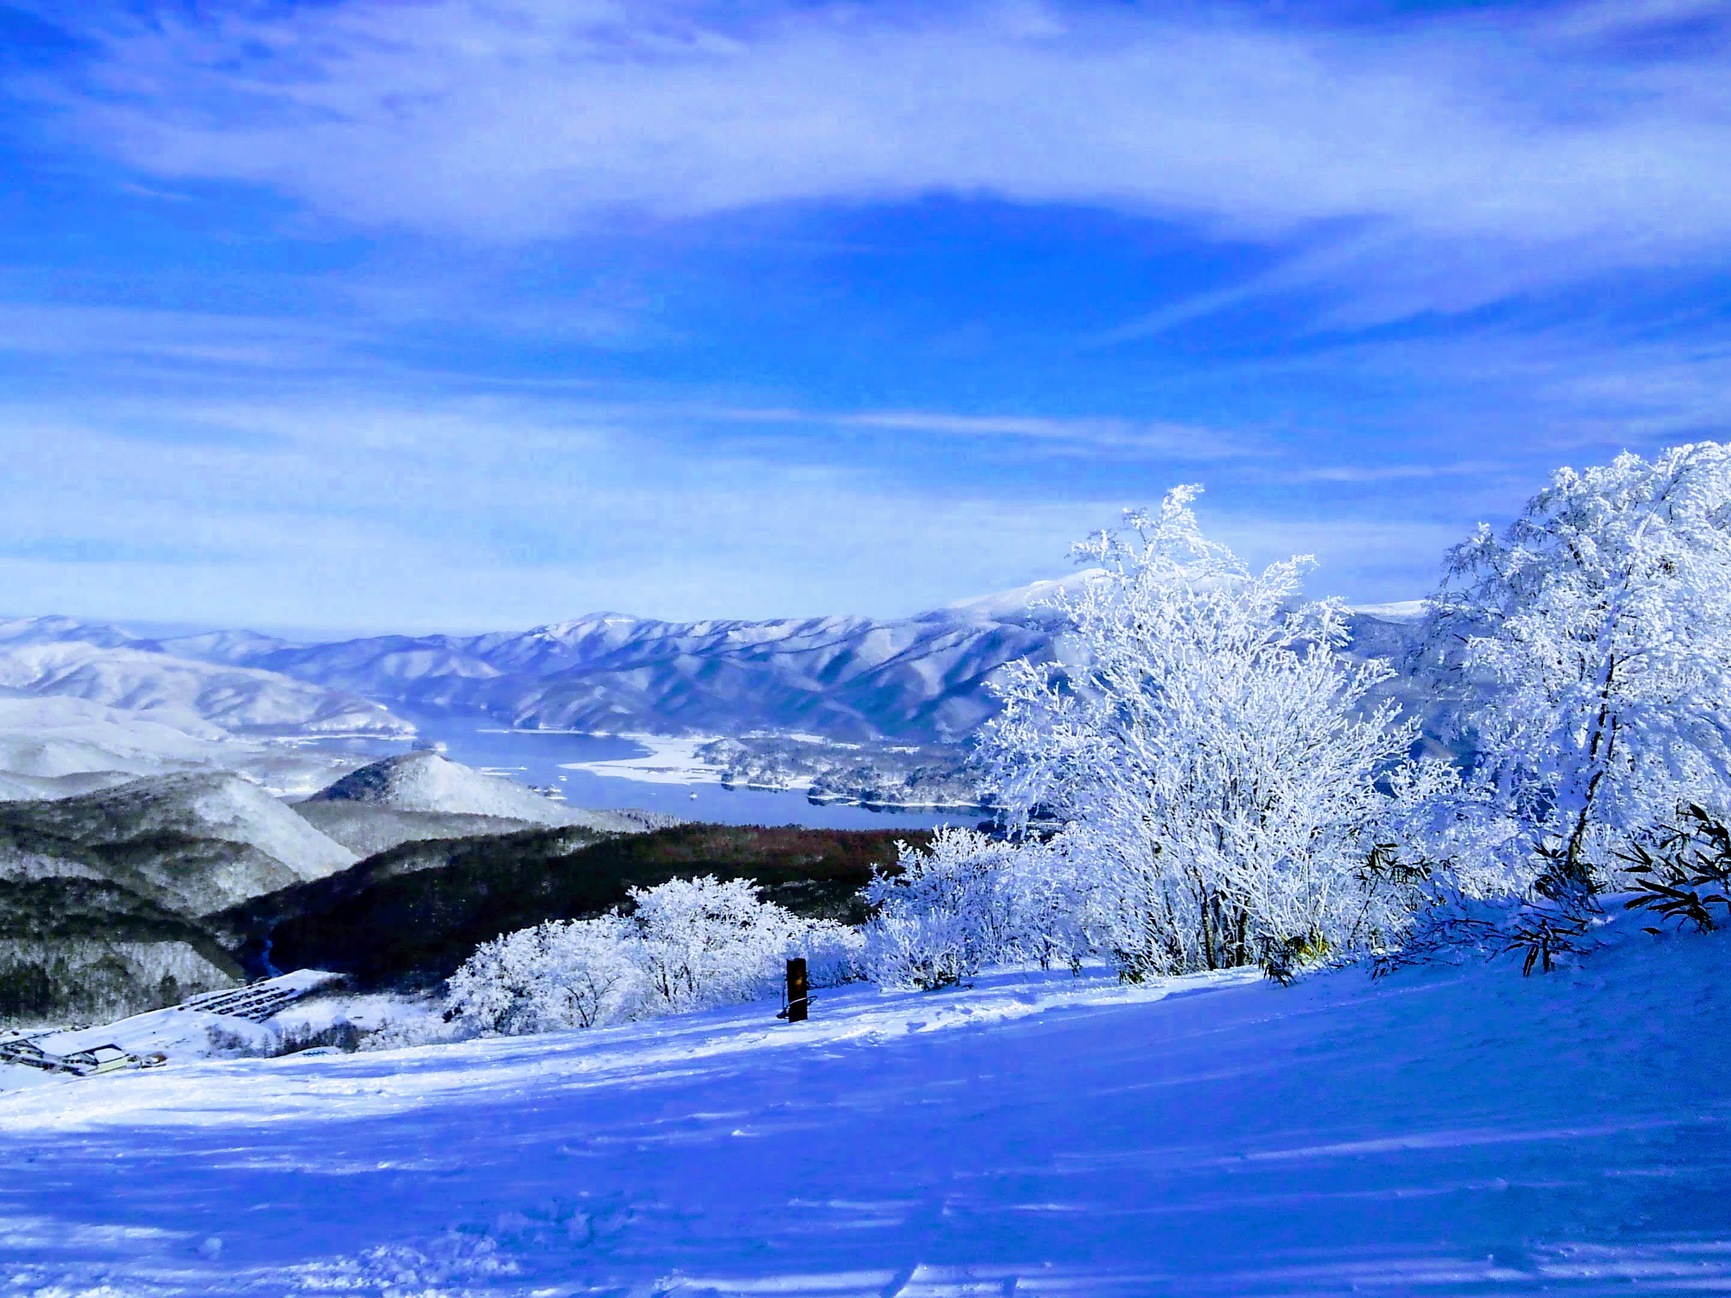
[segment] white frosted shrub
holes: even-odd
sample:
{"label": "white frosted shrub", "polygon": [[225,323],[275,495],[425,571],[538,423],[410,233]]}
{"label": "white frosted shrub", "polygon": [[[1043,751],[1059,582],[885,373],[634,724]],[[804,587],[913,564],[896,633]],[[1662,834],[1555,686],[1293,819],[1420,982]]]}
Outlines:
{"label": "white frosted shrub", "polygon": [[1197,488],[1178,488],[1154,516],[1131,514],[1123,531],[1103,533],[1076,549],[1099,573],[1058,604],[1068,623],[1061,664],[1011,663],[995,685],[1005,709],[981,734],[990,785],[1017,830],[1036,820],[1061,829],[1043,851],[1045,863],[1070,871],[1041,905],[1057,912],[1071,905],[1076,926],[1131,979],[1240,965],[1289,951],[1310,956],[1379,947],[1404,923],[1408,903],[1400,888],[1364,868],[1384,832],[1390,801],[1378,787],[1400,763],[1417,732],[1372,695],[1393,673],[1387,663],[1356,663],[1347,656],[1344,611],[1338,603],[1300,604],[1302,557],[1252,573],[1229,549],[1204,537],[1189,506]]}
{"label": "white frosted shrub", "polygon": [[448,1006],[461,1018],[484,1030],[513,1034],[592,1026],[632,1017],[644,998],[645,982],[636,954],[637,937],[631,926],[616,915],[581,921],[551,921],[483,943],[449,981]]}
{"label": "white frosted shrub", "polygon": [[867,966],[870,978],[881,986],[934,990],[958,983],[978,969],[978,963],[970,958],[970,946],[963,922],[953,912],[921,910],[892,906],[873,920],[867,931]]}
{"label": "white frosted shrub", "polygon": [[636,956],[637,940],[629,925],[614,915],[596,919],[571,922],[559,927],[546,940],[547,977],[540,997],[547,1006],[547,1018],[561,1026],[590,1027],[631,1017],[644,998],[643,975]]}
{"label": "white frosted shrub", "polygon": [[830,921],[809,921],[759,897],[751,882],[704,877],[631,890],[632,911],[581,921],[550,921],[482,944],[449,980],[447,1005],[453,1016],[483,1031],[521,1033],[594,1026],[770,996],[782,986],[787,957],[805,956],[812,987],[831,986],[860,977],[864,941],[857,932]]}
{"label": "white frosted shrub", "polygon": [[866,976],[866,939],[859,929],[831,921],[814,921],[808,924],[804,933],[787,951],[788,956],[804,956],[808,964],[808,983],[813,988],[833,987],[860,980]]}
{"label": "white frosted shrub", "polygon": [[878,873],[865,891],[876,912],[865,932],[865,961],[872,979],[883,985],[931,989],[952,985],[978,972],[980,968],[1018,955],[1017,913],[1009,865],[1015,850],[967,828],[939,828],[926,849],[900,844],[897,873]]}
{"label": "white frosted shrub", "polygon": [[1042,969],[1065,964],[1077,971],[1083,957],[1094,952],[1097,945],[1091,933],[1091,879],[1083,864],[1070,853],[1067,841],[1061,837],[1045,842],[1025,840],[1006,855],[1004,870],[1012,919],[1011,936],[1005,956],[1037,962]]}
{"label": "white frosted shrub", "polygon": [[632,916],[640,938],[639,959],[651,995],[661,1013],[751,999],[769,994],[785,975],[785,959],[804,935],[808,923],[778,905],[760,900],[755,886],[748,881],[707,878],[674,880],[648,890],[634,889],[629,893],[636,908]]}

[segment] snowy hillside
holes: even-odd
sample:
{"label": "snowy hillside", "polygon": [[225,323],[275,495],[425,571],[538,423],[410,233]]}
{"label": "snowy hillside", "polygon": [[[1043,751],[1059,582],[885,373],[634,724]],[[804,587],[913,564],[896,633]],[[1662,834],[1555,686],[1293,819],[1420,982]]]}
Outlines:
{"label": "snowy hillside", "polygon": [[[305,645],[239,630],[147,641],[118,630],[52,618],[0,625],[0,643],[53,645],[60,636],[88,644],[116,640],[130,648],[208,664],[258,669],[338,693],[339,697],[432,708],[478,710],[520,726],[614,733],[738,735],[758,729],[850,740],[949,741],[969,735],[997,706],[983,688],[986,677],[1011,658],[1052,656],[1053,616],[1047,602],[1088,575],[1082,573],[895,621],[848,617],[671,623],[603,612],[522,632],[465,636],[388,636]],[[1358,617],[1367,652],[1401,652],[1410,633],[1410,611],[1404,606]],[[330,716],[362,722],[363,715],[333,704]]]}
{"label": "snowy hillside", "polygon": [[578,826],[610,832],[638,832],[646,826],[642,813],[596,811],[568,807],[504,777],[472,769],[428,750],[390,756],[350,773],[294,807],[302,817],[328,835],[367,855],[412,840],[506,833],[536,826]]}
{"label": "snowy hillside", "polygon": [[357,759],[340,753],[325,753],[306,746],[237,736],[193,714],[167,706],[140,711],[105,705],[74,697],[0,697],[0,801],[64,797],[109,787],[143,776],[201,771],[231,771],[245,774],[276,794],[305,796],[355,767]]}
{"label": "snowy hillside", "polygon": [[197,717],[236,733],[266,735],[367,734],[396,737],[412,734],[412,728],[380,706],[350,693],[323,688],[261,670],[208,664],[135,647],[110,647],[79,641],[52,643],[0,644],[0,690],[38,697],[71,697],[137,711],[163,710]]}
{"label": "snowy hillside", "polygon": [[261,893],[329,875],[354,863],[356,855],[317,831],[290,808],[250,782],[229,773],[195,773],[141,779],[93,793],[46,802],[25,802],[0,805],[0,877],[102,877],[178,915],[199,916],[231,906]]}
{"label": "snowy hillside", "polygon": [[306,801],[310,803],[335,802],[361,803],[399,810],[491,816],[544,824],[564,823],[567,808],[504,777],[477,771],[430,751],[417,751],[388,758],[350,773]]}
{"label": "snowy hillside", "polygon": [[212,764],[227,753],[222,745],[227,736],[221,729],[193,716],[131,712],[75,698],[0,698],[0,800],[65,796],[123,782],[135,776],[175,768]]}
{"label": "snowy hillside", "polygon": [[1703,1292],[1731,1287],[1731,1056],[1717,1025],[1731,1009],[1731,942],[1714,935],[1654,940],[1619,921],[1619,939],[1570,970],[1523,980],[1510,962],[1410,971],[1373,983],[1359,971],[1314,977],[1286,990],[1240,972],[1127,988],[1095,979],[1005,977],[953,994],[829,993],[805,1026],[776,1024],[771,1003],[624,1028],[374,1054],[210,1063],[41,1085],[0,1097],[0,1160],[22,1173],[0,1179],[4,1292],[761,1295],[1246,1295]]}
{"label": "snowy hillside", "polygon": [[324,877],[353,863],[355,854],[318,832],[272,795],[230,772],[198,772],[138,778],[111,788],[49,800],[0,802],[0,1024],[85,1021],[175,1002],[186,994],[233,985],[243,971],[208,929],[204,917],[265,892]]}
{"label": "snowy hillside", "polygon": [[460,813],[405,811],[363,803],[338,801],[316,802],[304,800],[292,805],[296,812],[322,834],[354,852],[363,859],[410,842],[439,842],[491,835],[511,834],[534,827],[533,821]]}
{"label": "snowy hillside", "polygon": [[104,648],[136,647],[141,641],[139,637],[121,628],[105,623],[86,622],[63,616],[50,615],[35,617],[0,619],[0,648],[10,650],[25,646],[82,643]]}
{"label": "snowy hillside", "polygon": [[0,621],[0,800],[64,797],[114,785],[139,776],[194,771],[238,771],[284,795],[312,793],[357,764],[352,758],[279,741],[354,734],[389,740],[411,738],[415,728],[372,700],[257,669],[204,662],[169,654],[119,628],[59,618]]}

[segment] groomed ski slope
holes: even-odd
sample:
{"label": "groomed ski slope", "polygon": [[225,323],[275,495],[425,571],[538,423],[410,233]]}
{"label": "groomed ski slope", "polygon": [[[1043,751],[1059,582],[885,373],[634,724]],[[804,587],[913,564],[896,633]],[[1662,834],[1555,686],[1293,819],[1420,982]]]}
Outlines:
{"label": "groomed ski slope", "polygon": [[1731,934],[1651,939],[1619,919],[1605,948],[1574,968],[1523,980],[1511,962],[1408,972],[1374,983],[1357,971],[1313,978],[1287,990],[1237,974],[1126,991],[1103,979],[1001,977],[949,995],[884,997],[866,988],[826,995],[809,1026],[775,1025],[764,1005],[627,1028],[368,1055],[202,1064],[26,1089],[0,1098],[0,1292],[123,1295],[181,1293],[826,1295],[1647,1293],[1731,1290]]}

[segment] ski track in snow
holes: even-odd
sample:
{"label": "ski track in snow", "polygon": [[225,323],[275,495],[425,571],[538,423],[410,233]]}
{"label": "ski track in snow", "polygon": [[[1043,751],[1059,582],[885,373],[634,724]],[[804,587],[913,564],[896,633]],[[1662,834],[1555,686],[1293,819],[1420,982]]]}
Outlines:
{"label": "ski track in snow", "polygon": [[1002,975],[949,994],[881,996],[866,987],[822,994],[807,1026],[777,1024],[764,1004],[621,1028],[356,1056],[176,1064],[159,1071],[43,1085],[0,1097],[0,1293],[50,1296],[200,1294],[842,1296],[1643,1293],[1731,1291],[1731,937],[1650,938],[1620,920],[1607,947],[1571,969],[1523,980],[1511,962],[1409,971],[1373,983],[1359,970],[1312,978],[1286,990],[1239,973],[1121,989],[1105,979]]}

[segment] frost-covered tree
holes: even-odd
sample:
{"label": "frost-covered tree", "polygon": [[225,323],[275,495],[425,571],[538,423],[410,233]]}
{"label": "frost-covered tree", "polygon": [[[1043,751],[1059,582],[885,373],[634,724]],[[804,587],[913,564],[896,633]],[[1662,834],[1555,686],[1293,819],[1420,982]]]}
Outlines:
{"label": "frost-covered tree", "polygon": [[783,974],[783,960],[805,930],[803,922],[784,908],[760,900],[756,886],[747,880],[721,880],[707,876],[695,879],[676,879],[650,889],[631,889],[630,896],[641,945],[640,959],[651,993],[667,1012],[752,998]]}
{"label": "frost-covered tree", "polygon": [[511,1034],[595,1026],[633,1016],[642,1002],[646,984],[636,956],[637,935],[634,927],[617,915],[588,920],[548,922],[483,943],[448,982],[447,1003],[455,1015],[484,1030]]}
{"label": "frost-covered tree", "polygon": [[1100,572],[1059,603],[1070,625],[1057,664],[1012,663],[997,685],[1004,711],[986,730],[980,747],[993,790],[1018,830],[1035,818],[1063,826],[1049,848],[1078,866],[1087,886],[1085,926],[1127,977],[1235,966],[1285,952],[1312,953],[1386,940],[1402,920],[1401,904],[1365,866],[1388,802],[1376,785],[1411,745],[1413,727],[1395,722],[1393,704],[1369,705],[1366,695],[1392,672],[1384,663],[1354,663],[1341,652],[1348,636],[1339,603],[1296,604],[1306,559],[1296,558],[1253,574],[1228,548],[1203,536],[1190,506],[1198,487],[1171,491],[1157,515],[1127,514],[1124,529],[1100,533],[1075,552]]}
{"label": "frost-covered tree", "polygon": [[1061,837],[1050,840],[1024,835],[1008,856],[1003,872],[1013,935],[1009,957],[1035,962],[1043,969],[1063,964],[1078,972],[1082,959],[1094,952],[1095,944],[1089,930],[1092,870],[1067,849],[1072,845]]}
{"label": "frost-covered tree", "polygon": [[630,911],[582,921],[551,921],[483,943],[448,981],[447,1004],[453,1015],[483,1030],[512,1033],[592,1026],[768,996],[780,986],[787,956],[807,957],[813,986],[832,985],[858,977],[863,941],[857,933],[833,922],[807,920],[760,898],[750,882],[703,877],[632,890]]}
{"label": "frost-covered tree", "polygon": [[875,874],[864,894],[875,910],[866,928],[866,965],[874,982],[930,990],[959,983],[987,965],[1013,958],[1018,937],[1014,890],[1009,874],[1016,849],[966,828],[946,827],[938,829],[925,849],[899,843],[896,869]]}
{"label": "frost-covered tree", "polygon": [[1560,470],[1500,537],[1487,526],[1451,553],[1444,583],[1429,603],[1425,642],[1434,664],[1467,687],[1476,702],[1462,722],[1477,777],[1516,824],[1527,827],[1519,852],[1552,858],[1564,883],[1591,889],[1614,864],[1619,845],[1664,823],[1684,800],[1724,807],[1731,764],[1731,447],[1703,442],[1674,448],[1649,461],[1630,454],[1584,472]]}

